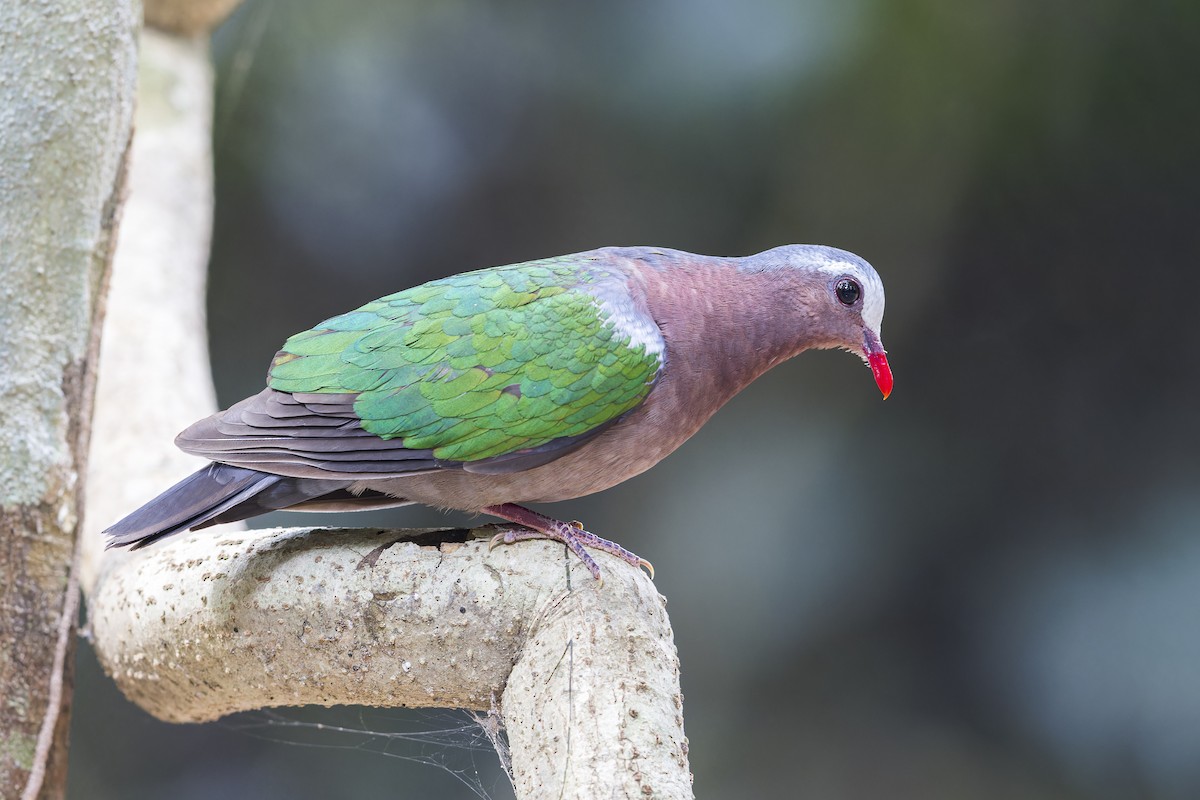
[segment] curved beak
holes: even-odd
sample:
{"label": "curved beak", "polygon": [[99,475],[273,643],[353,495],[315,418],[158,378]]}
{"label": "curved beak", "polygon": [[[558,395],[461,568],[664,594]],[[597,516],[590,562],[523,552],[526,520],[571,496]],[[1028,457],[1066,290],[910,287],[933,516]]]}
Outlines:
{"label": "curved beak", "polygon": [[893,387],[893,376],[886,356],[886,352],[878,335],[868,329],[864,336],[864,348],[866,360],[871,369],[877,384],[885,400],[890,394]]}

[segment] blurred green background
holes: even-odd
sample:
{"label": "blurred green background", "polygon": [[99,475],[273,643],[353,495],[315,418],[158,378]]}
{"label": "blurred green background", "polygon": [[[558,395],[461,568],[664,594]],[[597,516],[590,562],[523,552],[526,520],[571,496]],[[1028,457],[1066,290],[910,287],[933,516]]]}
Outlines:
{"label": "blurred green background", "polygon": [[[271,355],[288,334],[376,297],[451,272],[615,244],[648,244],[735,256],[790,242],[822,242],[856,251],[877,266],[889,290],[884,334],[897,380],[893,397],[883,404],[867,370],[845,353],[808,353],[757,381],[674,456],[647,474],[601,495],[552,507],[654,561],[676,632],[697,795],[708,798],[1100,798],[1200,798],[1200,478],[1195,300],[1200,284],[1200,4],[1191,1],[613,0],[606,2],[249,2],[217,32],[217,214],[209,302],[212,355],[223,405],[259,390]],[[151,719],[118,696],[82,646],[69,788],[73,798],[452,798],[512,796],[466,718],[394,712],[363,720],[376,731],[465,729],[409,747],[381,736],[347,740],[316,731],[297,746],[287,725],[170,726]],[[467,518],[414,507],[369,517],[397,527],[464,523]],[[288,719],[347,721],[344,714],[288,712]],[[452,763],[447,769],[372,752]],[[312,521],[278,514],[264,524]]]}

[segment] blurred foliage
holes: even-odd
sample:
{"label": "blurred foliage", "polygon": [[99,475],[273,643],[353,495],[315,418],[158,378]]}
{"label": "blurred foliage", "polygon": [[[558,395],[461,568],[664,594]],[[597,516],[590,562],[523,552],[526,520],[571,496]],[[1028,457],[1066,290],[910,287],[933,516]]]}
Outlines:
{"label": "blurred foliage", "polygon": [[[1200,5],[1186,0],[1013,0],[1003,3],[921,0],[543,3],[250,2],[216,36],[218,204],[209,302],[212,352],[224,404],[259,390],[269,358],[287,335],[384,293],[465,269],[613,244],[656,244],[715,254],[744,254],[795,240],[845,246],[874,262],[889,288],[885,333],[898,383],[882,405],[863,367],[843,354],[810,353],[760,379],[670,460],[608,493],[553,508],[653,560],[677,630],[697,791],[701,797],[1174,799],[1200,797],[1200,511],[1195,359],[1200,341],[1188,304],[1200,288]],[[178,728],[157,723],[122,701],[82,655],[71,790],[75,797],[473,797],[449,772],[364,753],[272,745],[220,726]],[[460,523],[426,509],[401,509],[383,518],[393,525]],[[492,796],[509,796],[490,772],[480,779]]]}

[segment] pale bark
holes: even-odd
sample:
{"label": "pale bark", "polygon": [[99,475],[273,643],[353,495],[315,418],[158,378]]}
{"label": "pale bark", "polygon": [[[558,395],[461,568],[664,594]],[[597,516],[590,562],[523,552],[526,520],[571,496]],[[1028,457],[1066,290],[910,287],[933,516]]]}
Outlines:
{"label": "pale bark", "polygon": [[133,112],[140,5],[126,0],[0,3],[0,409],[0,657],[0,797],[61,797],[65,790],[66,743],[77,594],[72,564],[89,431],[95,358],[104,290],[116,224]]}
{"label": "pale bark", "polygon": [[169,721],[205,721],[237,711],[269,706],[362,704],[381,707],[499,708],[509,736],[515,789],[519,798],[691,797],[677,658],[664,601],[644,573],[608,556],[598,555],[606,579],[601,585],[559,545],[533,541],[488,550],[485,541],[431,543],[447,534],[424,533],[425,546],[406,540],[416,532],[388,531],[281,529],[267,531],[198,533],[169,540],[107,570],[91,601],[91,623],[98,656],[126,695],[149,712]]}
{"label": "pale bark", "polygon": [[193,37],[205,35],[215,28],[240,4],[241,0],[144,0],[146,26],[183,37]]}
{"label": "pale bark", "polygon": [[204,463],[170,445],[175,435],[190,423],[217,410],[209,363],[205,314],[205,289],[213,210],[213,188],[211,138],[213,79],[206,40],[181,38],[148,29],[142,32],[135,136],[130,155],[128,191],[107,300],[87,486],[87,518],[81,542],[81,585],[89,594],[105,553],[101,530]]}

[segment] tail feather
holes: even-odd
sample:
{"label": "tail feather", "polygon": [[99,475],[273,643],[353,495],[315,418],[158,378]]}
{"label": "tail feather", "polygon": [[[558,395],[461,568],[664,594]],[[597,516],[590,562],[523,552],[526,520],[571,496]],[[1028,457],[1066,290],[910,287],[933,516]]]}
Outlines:
{"label": "tail feather", "polygon": [[107,547],[141,548],[159,539],[187,530],[241,520],[282,509],[309,510],[354,510],[405,505],[410,501],[371,490],[350,492],[351,481],[290,477],[214,462],[187,477],[104,531],[109,538]]}
{"label": "tail feather", "polygon": [[188,529],[201,524],[282,480],[281,476],[216,463],[212,463],[184,479],[104,531],[109,538],[108,547],[131,546],[132,550],[142,547],[156,540]]}

